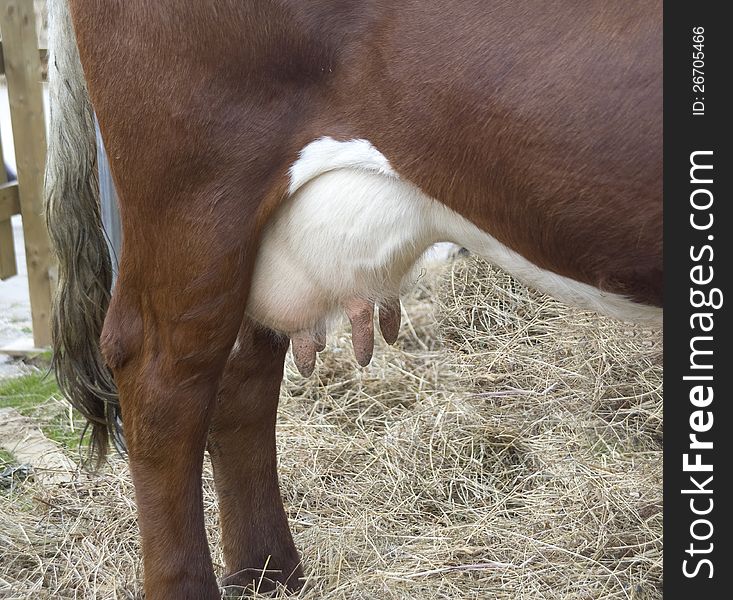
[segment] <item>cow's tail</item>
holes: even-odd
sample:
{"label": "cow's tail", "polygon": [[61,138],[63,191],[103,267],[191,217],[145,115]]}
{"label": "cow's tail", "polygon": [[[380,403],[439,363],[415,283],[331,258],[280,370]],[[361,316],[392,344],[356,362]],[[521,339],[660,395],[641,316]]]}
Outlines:
{"label": "cow's tail", "polygon": [[91,426],[90,454],[100,463],[106,455],[110,438],[120,450],[124,447],[116,388],[111,373],[104,362],[100,350],[100,337],[109,301],[112,278],[110,255],[101,222],[94,117],[79,57],[67,0],[50,0],[49,5],[49,75],[50,117],[47,162],[45,176],[45,205],[47,226],[58,265],[58,284],[51,315],[53,366],[60,389]]}

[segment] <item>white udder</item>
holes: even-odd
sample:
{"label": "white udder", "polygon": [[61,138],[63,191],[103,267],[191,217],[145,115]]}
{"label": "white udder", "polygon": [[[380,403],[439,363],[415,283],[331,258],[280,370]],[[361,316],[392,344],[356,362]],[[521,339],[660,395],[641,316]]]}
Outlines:
{"label": "white udder", "polygon": [[265,229],[259,251],[247,311],[253,319],[277,331],[289,334],[305,330],[322,330],[329,319],[342,311],[344,304],[355,298],[376,301],[398,297],[401,288],[410,282],[413,269],[427,248],[440,240],[453,242],[503,268],[522,281],[568,303],[626,320],[659,322],[661,309],[635,303],[619,295],[605,293],[593,287],[539,268],[444,205],[425,195],[414,185],[398,176],[385,157],[366,140],[337,141],[322,137],[306,146],[290,170],[290,197],[278,210]]}

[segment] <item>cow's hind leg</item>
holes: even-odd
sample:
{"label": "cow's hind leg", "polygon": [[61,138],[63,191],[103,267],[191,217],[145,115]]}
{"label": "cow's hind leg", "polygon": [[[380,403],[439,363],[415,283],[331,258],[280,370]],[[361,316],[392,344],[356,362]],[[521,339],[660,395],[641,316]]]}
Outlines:
{"label": "cow's hind leg", "polygon": [[138,227],[126,229],[126,250],[122,257],[119,279],[106,319],[102,337],[102,351],[117,381],[132,478],[135,486],[144,561],[146,599],[211,600],[220,597],[205,534],[201,482],[203,456],[218,384],[243,316],[243,251],[232,243],[227,245],[226,233],[202,228],[183,243],[179,241],[182,224],[161,220],[150,227],[140,218]]}
{"label": "cow's hind leg", "polygon": [[276,414],[284,359],[288,342],[245,319],[225,370],[211,423],[208,446],[214,469],[215,480],[220,505],[222,537],[227,573],[223,584],[239,588],[249,587],[263,591],[271,591],[279,581],[292,591],[301,588],[302,571],[283,507],[278,484],[275,439]]}

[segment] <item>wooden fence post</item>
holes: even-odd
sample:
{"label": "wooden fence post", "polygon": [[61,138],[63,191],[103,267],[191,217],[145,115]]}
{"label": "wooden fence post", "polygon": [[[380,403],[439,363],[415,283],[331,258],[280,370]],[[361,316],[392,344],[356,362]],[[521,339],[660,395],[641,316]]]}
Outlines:
{"label": "wooden fence post", "polygon": [[50,275],[51,260],[50,245],[44,220],[43,191],[46,144],[45,119],[43,106],[41,62],[39,57],[33,0],[1,0],[0,5],[0,28],[3,38],[3,53],[16,155],[18,186],[24,234],[31,307],[34,344],[37,348],[50,346],[50,312],[52,289]]}
{"label": "wooden fence post", "polygon": [[[17,268],[12,225],[10,218],[13,214],[12,210],[16,207],[4,206],[6,202],[9,206],[11,201],[0,198],[0,280],[4,280],[17,274]],[[4,190],[4,186],[7,182],[7,177],[5,166],[1,139],[0,141],[0,189]]]}

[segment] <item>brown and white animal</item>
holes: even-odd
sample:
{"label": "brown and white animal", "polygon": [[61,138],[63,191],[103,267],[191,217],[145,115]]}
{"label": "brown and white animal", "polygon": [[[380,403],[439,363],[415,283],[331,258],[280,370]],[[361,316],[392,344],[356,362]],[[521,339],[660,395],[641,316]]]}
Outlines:
{"label": "brown and white animal", "polygon": [[[274,425],[288,335],[300,369],[310,372],[330,317],[344,310],[352,318],[356,355],[363,364],[371,355],[372,309],[379,304],[385,337],[396,336],[401,283],[426,246],[441,239],[456,242],[500,265],[524,281],[569,302],[628,319],[659,319],[662,296],[662,114],[661,1],[630,3],[619,0],[398,0],[220,0],[212,3],[189,0],[53,0],[51,11],[52,118],[47,173],[48,223],[60,262],[60,285],[54,317],[56,374],[72,402],[91,420],[95,449],[104,454],[110,433],[120,444],[121,415],[138,505],[148,600],[220,597],[205,536],[200,485],[203,453],[209,447],[218,492],[228,584],[247,584],[267,564],[269,578],[297,589],[302,570],[278,492]],[[124,240],[116,286],[109,302],[109,260],[99,222],[95,184],[92,105],[98,118],[120,200]]]}

